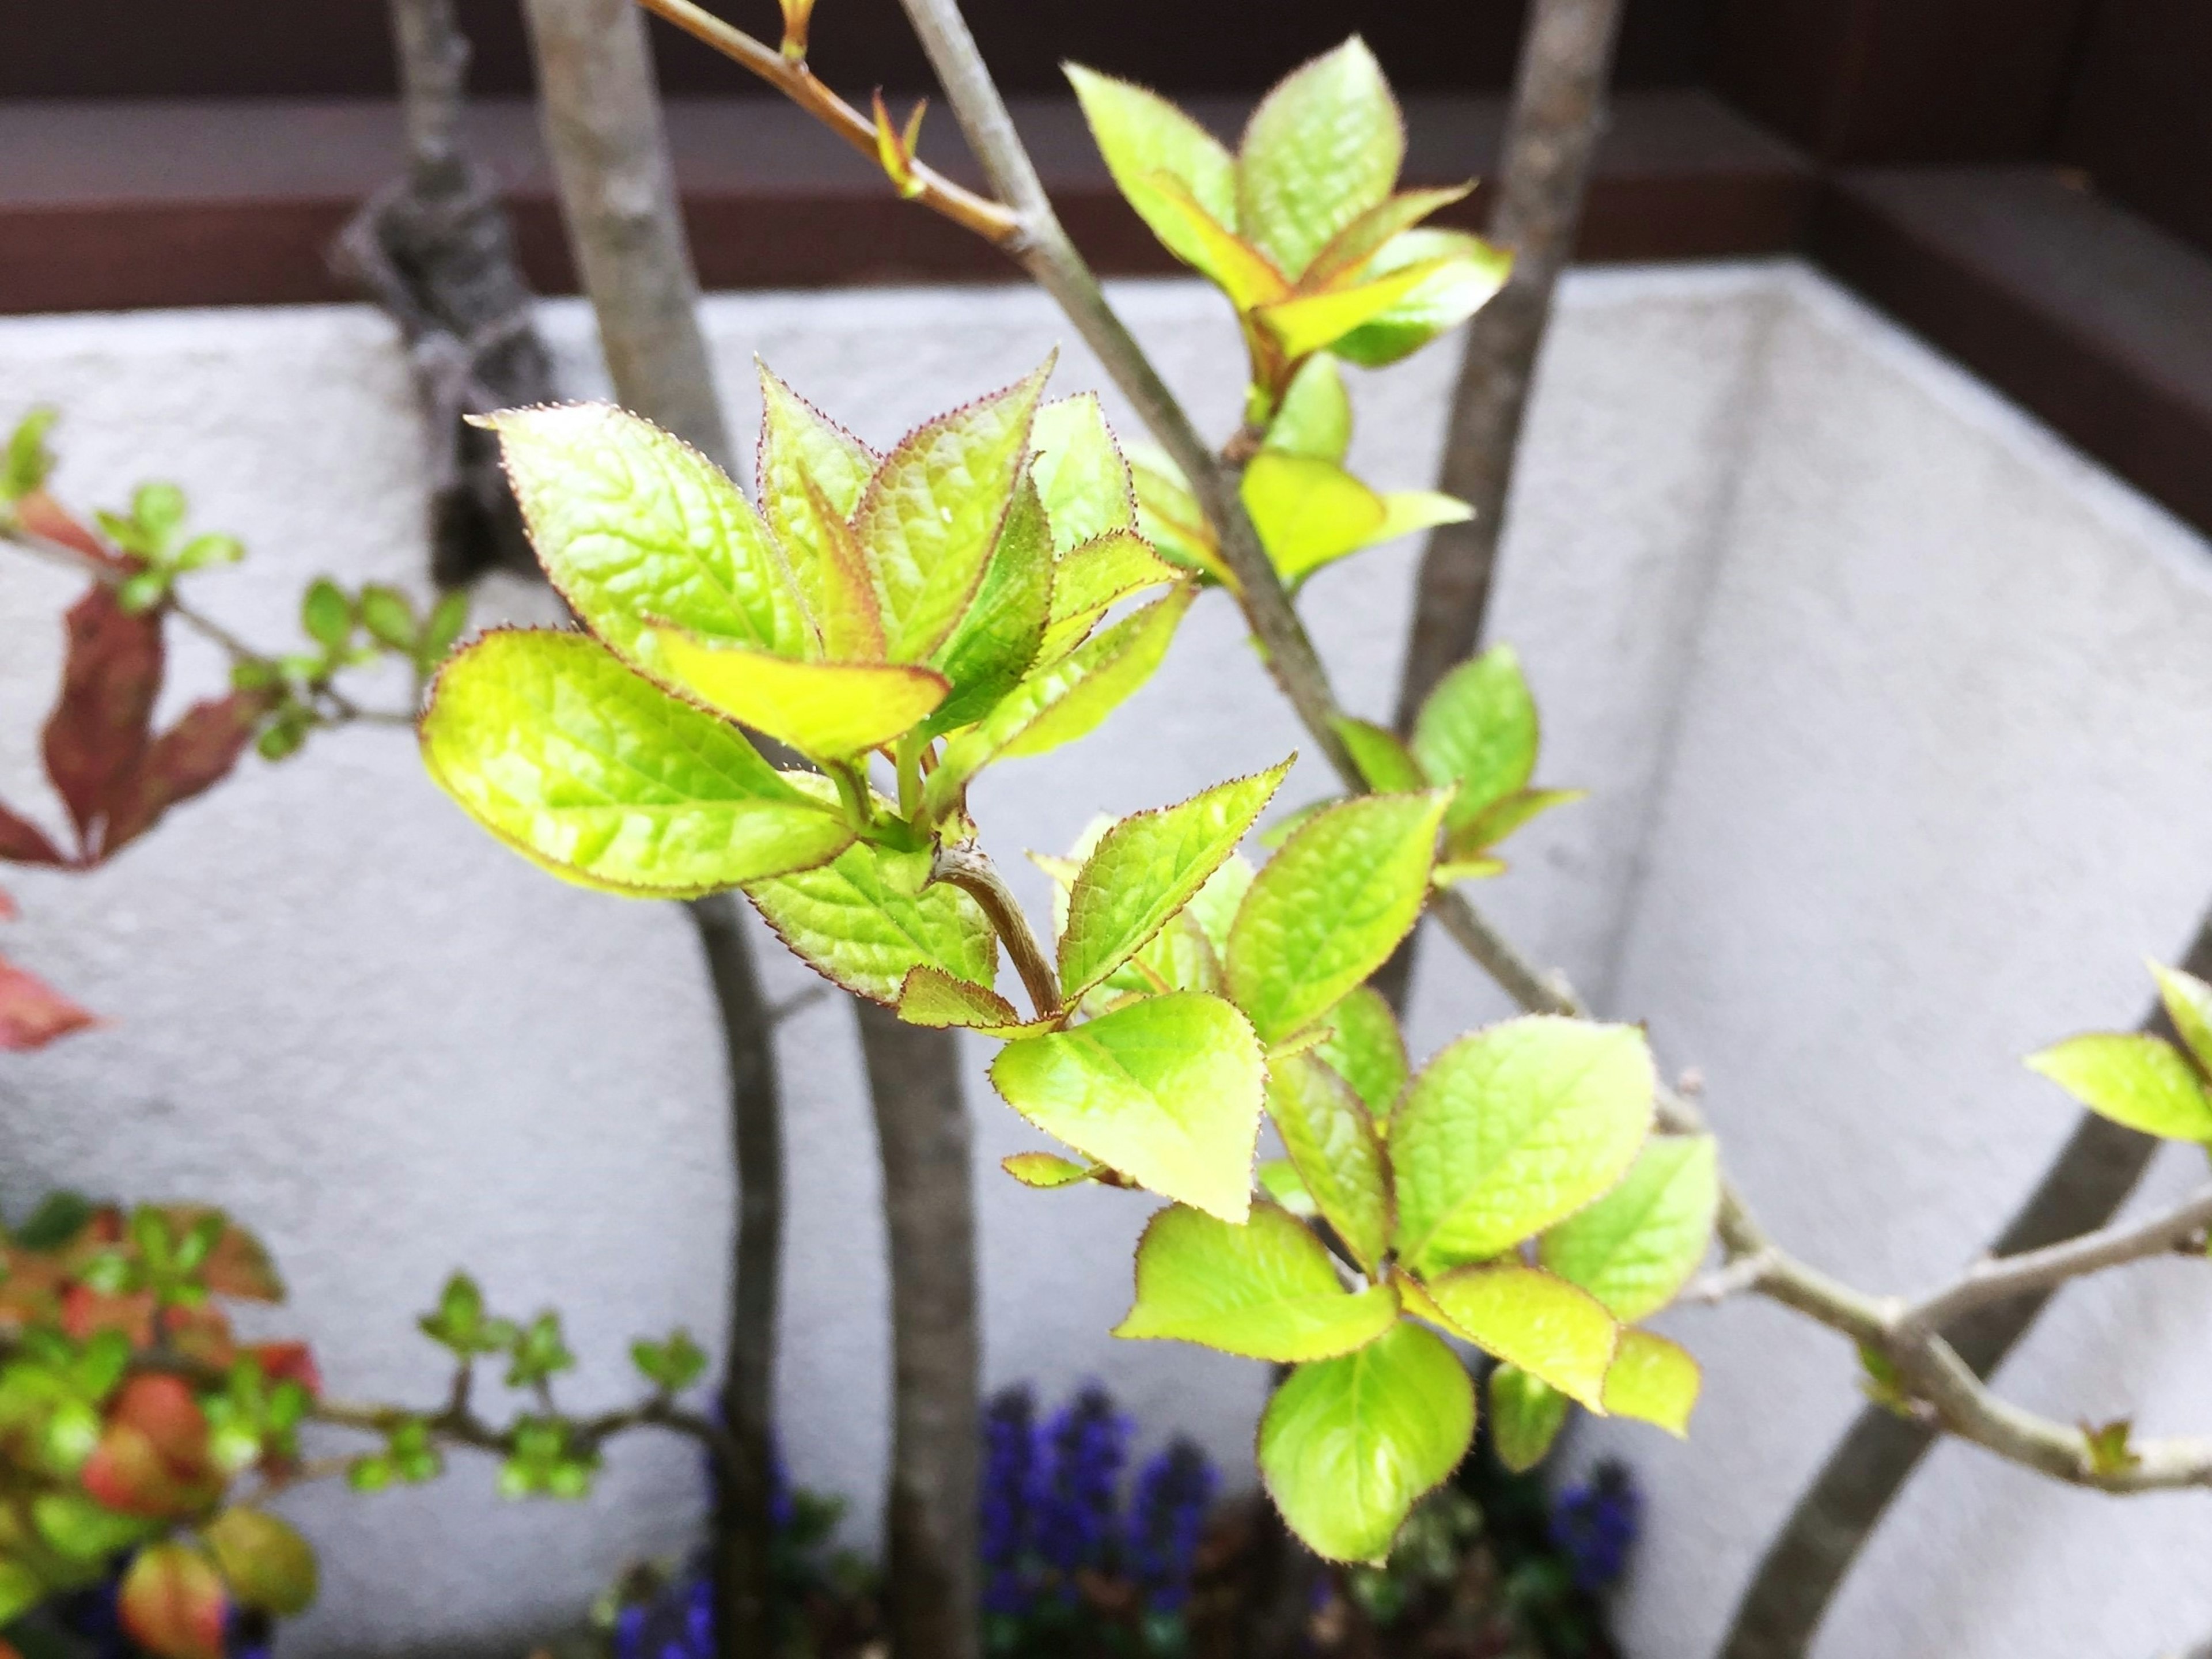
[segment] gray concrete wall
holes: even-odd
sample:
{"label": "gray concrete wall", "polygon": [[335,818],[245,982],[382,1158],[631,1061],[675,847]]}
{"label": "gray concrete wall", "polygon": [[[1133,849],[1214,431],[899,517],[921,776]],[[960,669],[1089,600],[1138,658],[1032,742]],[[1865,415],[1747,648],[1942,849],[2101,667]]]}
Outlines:
{"label": "gray concrete wall", "polygon": [[[1814,1257],[1903,1289],[1971,1248],[2065,1128],[2068,1109],[2013,1059],[2054,1034],[2134,1015],[2143,950],[2172,951],[2206,888],[2202,746],[2212,732],[2212,584],[2203,548],[1950,370],[1799,271],[1774,267],[1578,274],[1545,362],[1498,599],[1497,633],[1520,646],[1547,715],[1546,778],[1598,791],[1527,833],[1487,902],[1532,947],[1653,1027],[1671,1062],[1702,1066],[1741,1175],[1781,1232]],[[224,1201],[270,1237],[335,1391],[428,1395],[439,1369],[410,1317],[461,1261],[517,1310],[557,1303],[586,1360],[577,1402],[618,1399],[630,1334],[718,1322],[730,1195],[711,1018],[683,918],[551,884],[486,842],[423,781],[404,736],[361,730],[245,775],[92,878],[6,873],[27,915],[4,942],[111,1016],[110,1028],[0,1070],[0,1195],[15,1204],[52,1182]],[[204,584],[207,605],[251,634],[281,636],[307,576],[410,580],[421,566],[417,421],[388,331],[368,313],[335,309],[0,322],[0,418],[35,400],[66,407],[64,491],[107,501],[149,473],[185,482],[207,521],[246,535],[253,562]],[[2187,1500],[2102,1504],[1946,1452],[1855,1589],[1823,1656],[2142,1653],[2212,1626]],[[697,1513],[697,1472],[684,1449],[630,1442],[589,1507],[502,1506],[477,1465],[422,1492],[292,1500],[327,1553],[327,1595],[295,1648],[386,1647],[558,1620],[630,1554],[677,1547]],[[1763,1535],[1853,1403],[1842,1346],[1754,1307],[1683,1316],[1712,1384],[1692,1446],[1625,1441],[1655,1486],[1654,1528],[1626,1607],[1637,1652],[1704,1652]],[[845,1010],[823,1004],[785,1028],[795,1211],[780,1401],[797,1475],[860,1500],[849,1535],[865,1545],[884,1452],[888,1363],[872,1145]],[[1108,1192],[1031,1194],[990,1167],[1033,1139],[974,1080],[991,1379],[1108,1380],[1153,1433],[1192,1432],[1244,1472],[1261,1368],[1191,1350],[1111,1343],[1142,1201]],[[1012,291],[719,298],[708,319],[732,410],[750,427],[752,352],[872,440],[1023,371],[1061,342],[1061,391],[1101,380],[1039,296]],[[1060,848],[1096,811],[1129,811],[1279,758],[1299,742],[1218,595],[1199,606],[1161,677],[1091,745],[1005,769],[977,801],[994,848]],[[2063,1413],[2203,1421],[2185,1379],[2203,1338],[2201,1291],[2161,1268],[2114,1298],[2081,1295],[2017,1368],[2024,1394]],[[1304,605],[1352,708],[1387,714],[1407,611],[1413,550],[1399,546],[1322,575]],[[0,561],[0,796],[37,801],[34,751],[68,582]],[[1234,421],[1237,348],[1218,300],[1172,283],[1122,290],[1132,322],[1210,428]],[[1386,486],[1426,483],[1452,364],[1441,352],[1357,385],[1361,468]],[[1417,985],[1416,1040],[1431,1048],[1502,1005],[1440,951]],[[550,314],[579,392],[594,382],[585,318],[562,306]],[[488,613],[543,614],[513,585],[487,597]],[[778,995],[811,978],[772,960]]]}

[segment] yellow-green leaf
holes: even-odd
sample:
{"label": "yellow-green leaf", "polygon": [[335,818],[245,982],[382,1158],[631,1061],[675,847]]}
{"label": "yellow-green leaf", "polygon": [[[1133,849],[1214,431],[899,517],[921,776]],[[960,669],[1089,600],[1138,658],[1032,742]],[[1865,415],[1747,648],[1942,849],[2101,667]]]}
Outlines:
{"label": "yellow-green leaf", "polygon": [[1604,1411],[1603,1388],[1617,1346],[1619,1326],[1594,1296],[1552,1274],[1511,1260],[1502,1264],[1465,1267],[1427,1280],[1429,1297],[1457,1331],[1496,1358],[1519,1367],[1595,1412]]}
{"label": "yellow-green leaf", "polygon": [[1040,659],[1054,587],[1054,571],[1049,531],[1037,489],[1026,478],[1018,487],[980,589],[951,637],[931,660],[951,684],[952,690],[926,723],[928,734],[938,735],[983,718]]}
{"label": "yellow-green leaf", "polygon": [[1447,837],[1447,856],[1471,860],[1480,856],[1481,850],[1494,846],[1544,812],[1583,799],[1587,792],[1571,789],[1522,789],[1492,802]]}
{"label": "yellow-green leaf", "polygon": [[1260,1045],[1248,1022],[1226,1001],[1204,994],[1179,993],[1134,1003],[1065,1031],[1009,1042],[991,1068],[993,1082],[1007,1102],[1040,1128],[1155,1192],[1229,1221],[1242,1223],[1249,1212],[1253,1163],[1266,1076]]}
{"label": "yellow-green leaf", "polygon": [[1603,1393],[1605,1408],[1612,1414],[1653,1424],[1680,1437],[1686,1438],[1688,1424],[1701,1389],[1701,1369],[1696,1360],[1678,1345],[1649,1332],[1631,1328],[1621,1331],[1619,1351],[1606,1376]]}
{"label": "yellow-green leaf", "polygon": [[1272,1204],[1254,1206],[1247,1224],[1237,1226],[1180,1204],[1158,1212],[1146,1228],[1136,1256],[1134,1305],[1113,1334],[1126,1339],[1175,1339],[1243,1356],[1285,1364],[1346,1354],[1382,1335],[1398,1319],[1397,1296],[1387,1285],[1352,1292],[1341,1282],[1325,1248],[1301,1222]]}
{"label": "yellow-green leaf", "polygon": [[1215,219],[1181,183],[1164,173],[1156,172],[1139,180],[1130,198],[1134,205],[1142,198],[1141,215],[1154,227],[1164,244],[1222,289],[1239,313],[1244,313],[1287,295],[1291,286],[1267,256]]}
{"label": "yellow-green leaf", "polygon": [[486,829],[542,866],[578,884],[640,896],[690,896],[820,864],[836,856],[854,837],[840,818],[787,783],[735,728],[658,689],[592,640],[575,635],[509,631],[489,633],[450,659],[438,678],[420,729],[425,760],[433,778]]}
{"label": "yellow-green leaf", "polygon": [[1371,722],[1348,716],[1339,716],[1332,722],[1370,789],[1380,793],[1407,793],[1422,790],[1429,783],[1414,758],[1394,732]]}
{"label": "yellow-green leaf", "polygon": [[228,1508],[203,1530],[203,1538],[213,1553],[233,1597],[242,1605],[289,1619],[305,1612],[315,1600],[319,1577],[313,1548],[287,1521],[267,1511],[244,1506]]}
{"label": "yellow-green leaf", "polygon": [[1395,1015],[1380,993],[1364,984],[1347,994],[1330,1012],[1327,1031],[1312,1053],[1352,1086],[1369,1110],[1379,1133],[1387,1136],[1389,1119],[1406,1082],[1409,1069],[1405,1046]]}
{"label": "yellow-green leaf", "polygon": [[888,654],[893,661],[921,662],[947,640],[975,594],[1015,493],[1038,402],[1053,365],[1050,361],[1015,385],[926,423],[896,445],[871,479],[854,514],[853,526],[877,574]]}
{"label": "yellow-green leaf", "polygon": [[1306,1188],[1293,1164],[1287,1158],[1262,1160],[1256,1171],[1259,1188],[1275,1204],[1301,1220],[1310,1220],[1319,1215],[1318,1206]]}
{"label": "yellow-green leaf", "polygon": [[1363,1269],[1373,1275],[1389,1248],[1393,1228],[1388,1170],[1381,1144],[1365,1106],[1347,1082],[1310,1053],[1273,1059],[1269,1068],[1267,1105],[1287,1153],[1310,1195]]}
{"label": "yellow-green leaf", "polygon": [[1501,1363],[1492,1369],[1488,1384],[1491,1439],[1500,1462],[1510,1471],[1520,1474],[1534,1468],[1547,1455],[1568,1417],[1569,1396],[1515,1365]]}
{"label": "yellow-green leaf", "polygon": [[[872,580],[847,524],[878,464],[878,459],[855,438],[829,420],[762,364],[757,366],[764,414],[757,468],[757,489],[760,507],[786,556],[817,631],[861,601],[881,647]],[[833,659],[856,655],[839,644],[824,646]]]}
{"label": "yellow-green leaf", "polygon": [[1354,219],[1321,251],[1301,276],[1301,288],[1308,291],[1355,283],[1375,255],[1402,233],[1411,229],[1434,213],[1466,198],[1473,188],[1472,183],[1454,186],[1427,188],[1398,193]]}
{"label": "yellow-green leaf", "polygon": [[2080,1036],[2028,1057],[2027,1066],[2058,1084],[2087,1107],[2112,1121],[2158,1138],[2212,1143],[2212,1090],[2181,1053],[2162,1039],[2148,1034],[2114,1034]]}
{"label": "yellow-green leaf", "polygon": [[1442,1051],[1407,1087],[1391,1126],[1390,1146],[1398,1203],[1398,1255],[1414,1272],[1425,1276],[1490,1258],[1569,1216],[1612,1186],[1635,1158],[1650,1125],[1656,1079],[1649,1048],[1638,1028],[1531,1015],[1463,1037]]}
{"label": "yellow-green leaf", "polygon": [[1254,113],[1243,137],[1237,171],[1239,225],[1287,274],[1296,277],[1334,237],[1365,212],[1389,199],[1404,156],[1403,121],[1378,64],[1356,35],[1340,47],[1301,66],[1273,88]]}
{"label": "yellow-green leaf", "polygon": [[870,1000],[895,1006],[915,969],[935,968],[951,978],[988,988],[996,977],[998,940],[976,902],[956,886],[925,884],[930,854],[896,854],[861,842],[818,868],[750,884],[746,892],[776,934],[798,955],[834,982]]}
{"label": "yellow-green leaf", "polygon": [[2185,971],[2152,962],[2149,965],[2158,984],[2164,1008],[2178,1033],[2200,1067],[2212,1073],[2212,985]]}
{"label": "yellow-green leaf", "polygon": [[1240,488],[1244,503],[1272,562],[1287,582],[1297,582],[1320,567],[1367,544],[1384,520],[1385,510],[1381,497],[1358,480],[1329,461],[1262,449],[1247,465]]}
{"label": "yellow-green leaf", "polygon": [[1225,966],[1233,996],[1271,1046],[1319,1018],[1384,962],[1417,920],[1425,898],[1437,830],[1445,805],[1443,793],[1365,796],[1332,806],[1304,823],[1259,874],[1241,906],[1231,933]]}
{"label": "yellow-green leaf", "polygon": [[1035,416],[1030,442],[1034,458],[1031,472],[1051,525],[1053,549],[1059,556],[1114,531],[1135,529],[1135,502],[1129,468],[1107,423],[1097,396],[1086,392],[1042,406]]}
{"label": "yellow-green leaf", "polygon": [[1261,442],[1265,450],[1306,457],[1340,466],[1350,445],[1353,420],[1348,394],[1333,357],[1316,354],[1293,374]]}
{"label": "yellow-green leaf", "polygon": [[1158,558],[1147,543],[1132,531],[1112,531],[1077,547],[1062,557],[1053,570],[1049,627],[1036,657],[1042,663],[1056,660],[1079,642],[1115,604],[1138,592],[1179,580],[1179,572]]}
{"label": "yellow-green leaf", "polygon": [[841,759],[876,748],[918,725],[946,698],[945,677],[927,667],[904,664],[793,661],[748,648],[713,645],[676,629],[659,629],[653,634],[670,683],[720,712],[817,759]]}
{"label": "yellow-green leaf", "polygon": [[1090,1179],[1089,1168],[1047,1152],[1033,1152],[1012,1155],[1001,1160],[1001,1169],[1022,1184],[1039,1190],[1053,1190],[1084,1182]]}
{"label": "yellow-green leaf", "polygon": [[896,1002],[900,1019],[922,1027],[972,1029],[987,1035],[1005,1037],[1029,1035],[1050,1027],[1051,1019],[1024,1020],[1013,1006],[985,985],[955,976],[937,967],[924,965],[911,969],[903,980]]}
{"label": "yellow-green leaf", "polygon": [[1401,233],[1372,257],[1364,271],[1370,280],[1415,265],[1425,266],[1431,273],[1388,310],[1332,343],[1332,354],[1366,368],[1380,368],[1396,362],[1468,319],[1500,291],[1510,270],[1511,255],[1466,233],[1419,228]]}
{"label": "yellow-green leaf", "polygon": [[1176,805],[1125,817],[1106,831],[1084,866],[1071,894],[1067,922],[1059,941],[1058,963],[1064,1002],[1073,1003],[1135,953],[1192,899],[1242,840],[1288,773],[1295,757],[1263,773],[1216,787]]}
{"label": "yellow-green leaf", "polygon": [[1342,1357],[1303,1364],[1278,1389],[1261,1420],[1258,1448],[1260,1468],[1267,1491],[1292,1531],[1319,1555],[1338,1562],[1381,1562],[1414,1503],[1452,1474],[1471,1443],[1476,1413],[1473,1384],[1459,1359],[1439,1338],[1402,1321],[1376,1340]]}
{"label": "yellow-green leaf", "polygon": [[1437,783],[1455,782],[1460,786],[1447,818],[1448,828],[1455,832],[1474,821],[1492,805],[1526,789],[1535,768],[1540,742],[1540,719],[1515,651],[1501,644],[1454,669],[1436,688],[1423,706],[1416,723],[1412,749],[1429,776]]}
{"label": "yellow-green leaf", "polygon": [[1383,521],[1370,538],[1368,545],[1375,545],[1445,525],[1470,521],[1474,515],[1473,507],[1461,499],[1430,489],[1383,493],[1381,498],[1384,510]]}
{"label": "yellow-green leaf", "polygon": [[1588,1291],[1624,1323],[1641,1320],[1668,1304],[1697,1270],[1710,1247],[1718,1200],[1718,1156],[1710,1136],[1651,1137],[1620,1182],[1589,1206],[1548,1230],[1540,1240],[1540,1256],[1543,1267]]}
{"label": "yellow-green leaf", "polygon": [[1440,259],[1391,270],[1351,287],[1332,289],[1317,293],[1296,295],[1257,307],[1253,314],[1287,360],[1294,361],[1335,345],[1346,336],[1391,312],[1428,283],[1451,271],[1453,261]]}
{"label": "yellow-green leaf", "polygon": [[1131,464],[1140,534],[1165,561],[1235,589],[1236,584],[1219,552],[1218,540],[1200,506],[1178,469],[1164,454],[1142,448],[1132,454]]}
{"label": "yellow-green leaf", "polygon": [[805,653],[810,633],[793,574],[763,522],[728,477],[699,453],[636,416],[607,404],[572,404],[506,411],[484,421],[500,437],[506,465],[535,549],[552,583],[593,633],[633,664],[656,674],[660,667],[647,628],[648,619],[676,624],[696,633],[793,657]]}
{"label": "yellow-green leaf", "polygon": [[1180,219],[1161,215],[1150,180],[1162,173],[1178,180],[1215,222],[1234,230],[1237,214],[1236,163],[1225,148],[1176,106],[1146,88],[1070,64],[1066,70],[1097,146],[1118,188],[1170,252],[1188,264],[1197,264]]}

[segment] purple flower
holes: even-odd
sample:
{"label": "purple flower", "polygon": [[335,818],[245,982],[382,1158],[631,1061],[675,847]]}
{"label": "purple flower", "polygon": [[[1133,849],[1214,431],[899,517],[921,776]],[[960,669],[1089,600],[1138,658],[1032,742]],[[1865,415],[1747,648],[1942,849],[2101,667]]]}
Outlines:
{"label": "purple flower", "polygon": [[980,1498],[980,1553],[984,1571],[983,1607],[990,1614],[1018,1615],[1026,1611],[1032,1598],[1024,1570],[1037,1492],[1039,1462],[1034,1398],[1028,1388],[1016,1387],[1004,1390],[991,1400],[985,1412],[983,1458]]}
{"label": "purple flower", "polygon": [[1218,1489],[1218,1475],[1203,1453],[1189,1441],[1178,1439],[1145,1464],[1135,1481],[1125,1548],[1127,1567],[1152,1612],[1178,1613],[1187,1600],[1206,1516]]}
{"label": "purple flower", "polygon": [[1627,1554],[1640,1529],[1643,1500],[1626,1468],[1611,1462],[1599,1464],[1588,1482],[1571,1486],[1558,1497],[1550,1525],[1551,1538],[1567,1557],[1575,1584],[1584,1591],[1595,1592],[1612,1585],[1625,1570]]}
{"label": "purple flower", "polygon": [[1043,1437],[1049,1461],[1035,1515],[1034,1531],[1036,1550],[1045,1564],[1061,1576],[1063,1597],[1073,1594],[1073,1576],[1081,1569],[1099,1565],[1113,1544],[1115,1497],[1132,1426],[1116,1410],[1106,1391],[1095,1382],[1088,1384],[1047,1425]]}

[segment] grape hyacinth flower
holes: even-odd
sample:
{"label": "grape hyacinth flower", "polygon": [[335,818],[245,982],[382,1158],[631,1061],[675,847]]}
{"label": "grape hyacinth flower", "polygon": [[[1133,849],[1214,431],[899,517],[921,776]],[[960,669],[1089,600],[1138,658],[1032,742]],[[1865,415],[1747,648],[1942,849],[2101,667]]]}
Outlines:
{"label": "grape hyacinth flower", "polygon": [[1571,1486],[1560,1494],[1554,1508],[1550,1530],[1553,1540],[1568,1558],[1575,1585],[1587,1592],[1601,1591],[1616,1582],[1626,1567],[1627,1553],[1639,1532],[1643,1499],[1626,1467],[1609,1461],[1596,1467],[1589,1480]]}
{"label": "grape hyacinth flower", "polygon": [[1038,1494],[1039,1462],[1034,1396],[1026,1387],[1013,1387],[994,1396],[985,1410],[978,1545],[985,1577],[981,1602],[987,1613],[1017,1618],[1029,1609],[1032,1595],[1025,1559],[1030,1545],[1035,1503]]}
{"label": "grape hyacinth flower", "polygon": [[1050,1462],[1034,1516],[1036,1547],[1045,1565],[1060,1574],[1062,1600],[1072,1600],[1075,1593],[1074,1576],[1081,1570],[1101,1565],[1112,1547],[1116,1492],[1132,1427],[1128,1419],[1116,1412],[1107,1392],[1096,1382],[1086,1384],[1069,1405],[1053,1417],[1043,1436]]}
{"label": "grape hyacinth flower", "polygon": [[1219,1479],[1207,1457],[1191,1442],[1180,1438],[1147,1462],[1139,1472],[1133,1488],[1125,1551],[1128,1571],[1142,1593],[1147,1610],[1158,1614],[1179,1614],[1187,1601],[1206,1516],[1218,1492]]}

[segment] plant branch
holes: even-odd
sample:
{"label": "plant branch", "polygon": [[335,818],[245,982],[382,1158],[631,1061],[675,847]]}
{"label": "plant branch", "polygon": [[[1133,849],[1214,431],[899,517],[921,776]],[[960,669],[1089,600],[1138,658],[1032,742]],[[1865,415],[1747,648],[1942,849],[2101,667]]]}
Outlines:
{"label": "plant branch", "polygon": [[933,860],[930,879],[959,887],[975,899],[1008,951],[1031,1001],[1036,1016],[1042,1018],[1053,1015],[1061,1005],[1056,970],[1015,897],[988,857],[977,848],[939,846]]}

